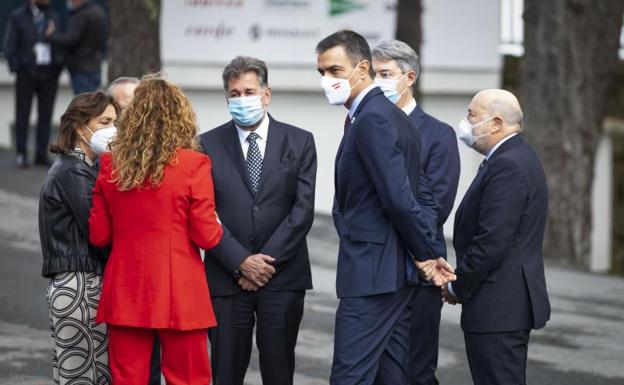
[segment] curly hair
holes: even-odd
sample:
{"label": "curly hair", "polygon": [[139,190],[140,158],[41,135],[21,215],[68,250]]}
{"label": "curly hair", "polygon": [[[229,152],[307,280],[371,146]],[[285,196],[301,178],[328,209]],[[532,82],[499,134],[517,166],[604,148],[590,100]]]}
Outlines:
{"label": "curly hair", "polygon": [[165,167],[177,161],[177,150],[183,148],[198,151],[196,116],[189,100],[178,86],[166,80],[157,74],[151,74],[143,77],[136,90],[132,101],[118,123],[118,132],[111,144],[113,165],[112,180],[120,191],[149,187],[157,188],[162,182]]}

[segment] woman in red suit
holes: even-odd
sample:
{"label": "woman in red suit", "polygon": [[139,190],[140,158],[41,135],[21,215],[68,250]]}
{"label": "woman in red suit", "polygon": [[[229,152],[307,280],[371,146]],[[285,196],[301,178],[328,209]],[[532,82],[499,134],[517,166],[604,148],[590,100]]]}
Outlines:
{"label": "woman in red suit", "polygon": [[133,101],[121,118],[116,139],[111,143],[111,152],[101,156],[101,170],[94,188],[92,208],[89,222],[91,243],[98,246],[113,245],[106,267],[97,320],[109,324],[109,352],[114,385],[147,384],[154,336],[159,335],[162,346],[162,370],[168,385],[208,385],[211,379],[207,345],[207,329],[216,325],[199,249],[211,249],[221,240],[222,230],[215,211],[210,159],[198,151],[196,121],[190,102],[178,87],[159,77],[151,76],[143,79],[136,90]]}

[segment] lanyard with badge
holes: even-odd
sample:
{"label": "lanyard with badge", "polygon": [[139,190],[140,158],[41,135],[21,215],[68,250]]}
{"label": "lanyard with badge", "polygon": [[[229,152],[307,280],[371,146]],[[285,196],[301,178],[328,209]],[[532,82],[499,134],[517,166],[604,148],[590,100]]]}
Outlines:
{"label": "lanyard with badge", "polygon": [[43,14],[35,16],[34,21],[36,29],[37,29],[38,41],[34,44],[33,49],[35,55],[36,61],[36,65],[50,65],[52,61],[51,48],[50,43],[42,41],[46,27],[47,27],[47,23]]}

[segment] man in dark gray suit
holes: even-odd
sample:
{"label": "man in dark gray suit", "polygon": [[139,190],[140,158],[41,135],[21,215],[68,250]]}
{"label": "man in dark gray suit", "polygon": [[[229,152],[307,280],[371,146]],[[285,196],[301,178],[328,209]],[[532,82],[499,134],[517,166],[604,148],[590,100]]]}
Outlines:
{"label": "man in dark gray suit", "polygon": [[251,354],[253,329],[256,322],[256,338],[263,383],[267,385],[293,385],[295,358],[294,351],[303,310],[305,291],[312,288],[311,274],[306,238],[313,222],[316,167],[316,151],[312,134],[299,128],[275,120],[267,111],[271,98],[266,65],[263,61],[248,57],[237,57],[223,70],[223,83],[232,120],[200,136],[202,147],[211,159],[217,211],[225,233],[219,245],[206,253],[205,265],[218,325],[209,331],[214,385],[242,385]]}
{"label": "man in dark gray suit", "polygon": [[472,183],[457,210],[455,219],[454,242],[457,258],[457,280],[445,287],[443,295],[446,302],[462,304],[461,326],[464,332],[468,360],[475,385],[525,384],[528,343],[531,330],[544,327],[551,313],[545,280],[543,257],[543,242],[548,209],[548,196],[546,180],[539,158],[533,149],[522,137],[522,111],[515,95],[503,90],[486,90],[478,93],[470,104],[467,117],[460,122],[458,129],[460,139],[485,157]]}

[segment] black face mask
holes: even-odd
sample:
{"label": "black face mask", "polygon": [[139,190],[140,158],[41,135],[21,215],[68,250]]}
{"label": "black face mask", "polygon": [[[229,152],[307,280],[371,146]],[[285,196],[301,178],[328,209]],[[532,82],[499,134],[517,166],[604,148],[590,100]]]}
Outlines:
{"label": "black face mask", "polygon": [[41,11],[45,11],[49,8],[49,4],[43,3],[35,3],[35,6]]}

